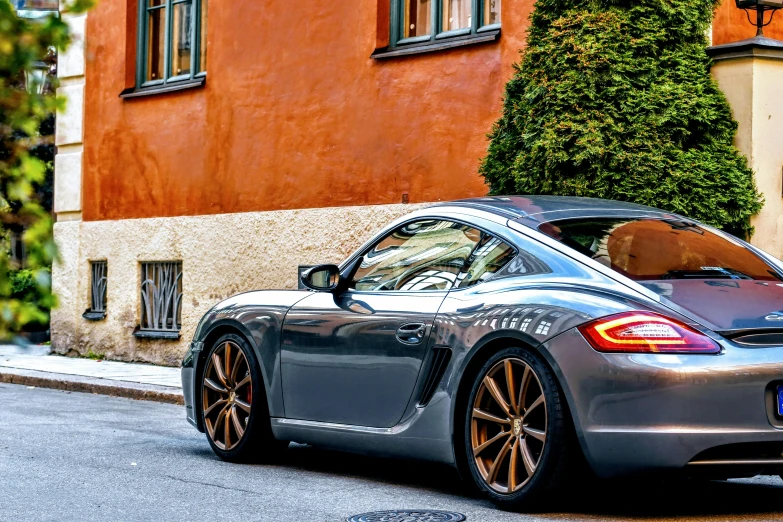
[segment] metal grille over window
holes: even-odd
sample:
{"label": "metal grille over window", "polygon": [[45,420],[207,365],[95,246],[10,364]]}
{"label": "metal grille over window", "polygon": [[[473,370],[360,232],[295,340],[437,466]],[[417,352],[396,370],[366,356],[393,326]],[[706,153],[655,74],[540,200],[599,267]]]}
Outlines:
{"label": "metal grille over window", "polygon": [[168,338],[178,338],[181,325],[182,278],[182,263],[178,261],[171,262],[155,262],[141,263],[141,301],[142,309],[140,329],[134,334],[139,337]]}
{"label": "metal grille over window", "polygon": [[107,286],[107,261],[92,261],[90,264],[91,273],[90,300],[90,307],[83,315],[84,318],[90,320],[99,320],[104,318],[106,314]]}

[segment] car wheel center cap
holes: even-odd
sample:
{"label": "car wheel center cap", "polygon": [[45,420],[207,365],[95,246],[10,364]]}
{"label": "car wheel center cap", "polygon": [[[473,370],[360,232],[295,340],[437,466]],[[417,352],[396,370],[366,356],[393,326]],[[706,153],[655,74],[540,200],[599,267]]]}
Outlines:
{"label": "car wheel center cap", "polygon": [[518,436],[521,434],[522,430],[522,419],[520,418],[515,418],[513,421],[513,428],[514,436]]}
{"label": "car wheel center cap", "polygon": [[229,402],[233,402],[232,403],[235,401],[236,395],[234,391],[231,391],[229,394]]}

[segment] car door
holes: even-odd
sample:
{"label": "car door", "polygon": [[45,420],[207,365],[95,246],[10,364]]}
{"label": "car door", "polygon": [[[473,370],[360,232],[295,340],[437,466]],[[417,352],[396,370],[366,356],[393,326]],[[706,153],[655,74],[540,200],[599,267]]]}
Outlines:
{"label": "car door", "polygon": [[296,304],[287,314],[283,330],[281,350],[281,368],[286,418],[371,427],[391,428],[401,419],[412,393],[427,350],[427,344],[438,309],[460,274],[481,237],[481,233],[469,226],[439,219],[424,219],[405,224],[383,237],[364,253],[347,290],[341,294],[315,293]]}

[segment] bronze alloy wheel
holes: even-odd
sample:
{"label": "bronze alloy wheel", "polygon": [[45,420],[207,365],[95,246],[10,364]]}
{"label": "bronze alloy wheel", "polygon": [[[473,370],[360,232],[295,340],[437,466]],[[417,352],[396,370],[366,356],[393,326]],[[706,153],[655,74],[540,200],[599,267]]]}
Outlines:
{"label": "bronze alloy wheel", "polygon": [[529,364],[517,357],[507,357],[498,362],[485,374],[476,394],[471,415],[471,445],[476,467],[487,485],[494,491],[501,494],[511,494],[521,489],[533,476],[539,464],[547,439],[547,407],[545,395],[539,378]]}
{"label": "bronze alloy wheel", "polygon": [[226,341],[213,351],[204,372],[202,404],[205,428],[212,442],[221,450],[230,451],[241,441],[248,427],[252,403],[252,378],[247,359],[238,345],[231,341]]}

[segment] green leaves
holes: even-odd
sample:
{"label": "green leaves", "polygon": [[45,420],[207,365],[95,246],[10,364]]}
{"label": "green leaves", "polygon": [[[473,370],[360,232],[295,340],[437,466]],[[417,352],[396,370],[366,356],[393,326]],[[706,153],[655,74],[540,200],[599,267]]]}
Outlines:
{"label": "green leaves", "polygon": [[761,209],[761,200],[746,161],[732,145],[736,127],[724,96],[710,76],[705,37],[717,0],[578,0],[566,3],[555,0],[538,0],[522,59],[506,90],[503,114],[491,131],[489,152],[480,169],[493,193],[551,194],[607,198],[636,202],[685,214],[744,237],[752,232],[748,219]]}
{"label": "green leaves", "polygon": [[[52,217],[40,204],[35,190],[45,181],[47,164],[30,154],[30,150],[38,146],[51,144],[52,136],[42,136],[39,130],[43,121],[51,114],[65,105],[53,95],[53,88],[41,94],[30,92],[25,88],[25,73],[32,71],[34,62],[54,63],[57,50],[64,50],[69,42],[68,26],[61,17],[55,16],[33,21],[19,18],[8,0],[0,0],[0,243],[0,338],[4,338],[31,323],[45,323],[48,319],[48,310],[56,304],[51,289],[51,264],[56,256],[56,248],[52,235]],[[12,267],[9,255],[11,237],[20,237],[27,255],[25,271]],[[79,14],[91,5],[91,1],[74,0],[63,3],[64,12]]]}

